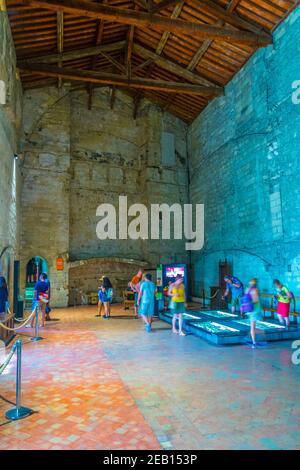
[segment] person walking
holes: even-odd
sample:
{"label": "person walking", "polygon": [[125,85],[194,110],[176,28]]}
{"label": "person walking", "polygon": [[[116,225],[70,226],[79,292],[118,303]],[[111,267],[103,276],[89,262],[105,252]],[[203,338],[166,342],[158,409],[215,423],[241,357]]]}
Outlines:
{"label": "person walking", "polygon": [[135,275],[134,275],[129,284],[131,288],[134,293],[134,305],[135,317],[138,318],[138,304],[137,302],[141,285],[142,278],[143,274],[143,270],[141,269],[139,269],[138,273]]}
{"label": "person walking", "polygon": [[276,294],[274,296],[277,301],[277,312],[278,318],[280,323],[284,325],[288,328],[290,323],[289,316],[290,302],[293,296],[292,294],[286,286],[282,284],[280,280],[276,279],[273,282],[276,290]]}
{"label": "person walking", "polygon": [[[177,334],[177,333],[181,336],[186,336],[182,329],[183,325],[183,314],[186,310],[187,306],[185,288],[183,278],[180,274],[176,274],[175,282],[169,286],[168,294],[171,298],[170,305],[170,309],[173,315],[172,322],[172,332]],[[177,319],[179,328],[177,331],[176,327],[176,323]]]}
{"label": "person walking", "polygon": [[111,310],[110,311],[110,306],[113,296],[113,287],[108,277],[104,276],[103,279],[102,285],[100,286],[98,294],[99,298],[99,302],[102,302],[104,306],[104,313],[103,318],[106,319],[110,318]]}
{"label": "person walking", "polygon": [[[34,308],[40,308],[40,310],[42,314],[42,322],[40,326],[43,327],[45,326],[45,320],[46,312],[45,310],[49,300],[49,282],[45,277],[44,273],[42,273],[39,278],[39,281],[35,284],[34,289],[33,300],[33,304]],[[30,326],[32,329],[34,326],[35,320],[35,316],[33,316]]]}
{"label": "person walking", "polygon": [[156,290],[156,285],[152,281],[152,277],[150,273],[147,273],[144,278],[144,282],[142,282],[139,290],[137,302],[137,306],[139,314],[142,318],[144,322],[146,331],[150,333],[152,330],[152,321],[154,313],[154,301]]}
{"label": "person walking", "polygon": [[4,319],[6,314],[8,301],[8,289],[5,277],[4,276],[0,276],[0,319]]}
{"label": "person walking", "polygon": [[51,309],[50,307],[51,289],[51,284],[48,278],[48,276],[46,272],[42,273],[44,277],[45,282],[49,283],[48,284],[48,302],[45,307],[45,321],[51,321],[50,314]]}
{"label": "person walking", "polygon": [[236,309],[239,304],[240,306],[240,299],[244,292],[243,283],[236,277],[228,275],[225,275],[224,279],[226,283],[226,289],[224,294],[221,299],[226,300],[228,295],[230,291],[231,293],[231,310],[233,314],[236,312]]}
{"label": "person walking", "polygon": [[244,295],[241,299],[241,312],[245,313],[248,318],[249,318],[250,322],[250,333],[252,341],[252,348],[257,348],[256,337],[256,322],[262,319],[260,299],[259,291],[258,286],[258,282],[256,278],[252,278],[249,282],[249,286]]}

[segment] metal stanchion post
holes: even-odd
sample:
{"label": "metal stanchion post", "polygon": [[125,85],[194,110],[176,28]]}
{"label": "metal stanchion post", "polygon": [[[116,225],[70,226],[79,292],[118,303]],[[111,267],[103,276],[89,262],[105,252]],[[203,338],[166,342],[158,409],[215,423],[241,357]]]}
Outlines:
{"label": "metal stanchion post", "polygon": [[16,407],[11,409],[7,411],[5,415],[7,419],[12,420],[18,420],[26,417],[33,413],[33,410],[21,406],[21,365],[22,345],[22,341],[17,339],[16,343],[17,359],[16,384]]}
{"label": "metal stanchion post", "polygon": [[39,336],[38,331],[38,313],[39,307],[38,302],[35,308],[36,312],[35,317],[35,336],[31,338],[31,341],[38,341],[43,339],[43,337]]}

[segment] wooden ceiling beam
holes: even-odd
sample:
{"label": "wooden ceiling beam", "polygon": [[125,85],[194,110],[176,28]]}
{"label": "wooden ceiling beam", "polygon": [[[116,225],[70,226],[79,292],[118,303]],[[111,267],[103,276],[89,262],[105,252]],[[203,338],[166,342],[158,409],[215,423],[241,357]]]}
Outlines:
{"label": "wooden ceiling beam", "polygon": [[147,59],[147,60],[143,62],[140,64],[139,64],[132,68],[132,74],[134,74],[138,71],[144,68],[149,66],[149,65],[153,63],[153,60],[151,59]]}
{"label": "wooden ceiling beam", "polygon": [[[187,68],[187,69],[191,71],[194,70],[197,65],[198,65],[202,58],[209,48],[213,41],[214,40],[208,39],[203,42],[203,43],[198,50],[190,62]],[[241,0],[231,0],[228,4],[226,10],[230,13],[232,13],[237,6],[238,4]],[[217,26],[221,26],[224,24],[223,20],[219,20],[216,24]]]}
{"label": "wooden ceiling beam", "polygon": [[216,84],[202,77],[197,74],[190,71],[176,63],[167,59],[136,43],[133,47],[135,52],[140,56],[145,59],[152,59],[152,61],[162,68],[181,77],[182,78],[191,82],[206,86],[216,86],[221,92],[222,88],[221,87],[217,87]]}
{"label": "wooden ceiling beam", "polygon": [[[103,37],[104,29],[104,21],[103,19],[99,19],[97,23],[96,37],[95,42],[96,46],[97,46],[101,45]],[[90,82],[87,86],[88,98],[88,109],[90,110],[92,109],[93,93],[93,86]],[[93,70],[95,67],[97,62],[97,58],[99,58],[95,55],[94,55],[91,60],[91,69]],[[107,0],[103,0],[103,3],[107,2],[105,1]]]}
{"label": "wooden ceiling beam", "polygon": [[126,74],[126,67],[122,64],[120,63],[108,54],[102,51],[101,50],[100,55],[101,55],[107,59],[115,68],[119,69],[121,73]]}
{"label": "wooden ceiling beam", "polygon": [[[62,54],[63,50],[64,34],[64,13],[58,10],[57,15],[57,50],[59,54]],[[58,88],[60,89],[62,86],[62,80],[60,77],[58,80]],[[62,66],[62,61],[61,58],[58,62],[59,66]]]}
{"label": "wooden ceiling beam", "polygon": [[162,0],[157,4],[153,5],[152,10],[151,8],[151,13],[158,13],[158,12],[171,6],[176,4],[181,3],[182,0]]}
{"label": "wooden ceiling beam", "polygon": [[[161,55],[171,34],[169,31],[165,31],[162,35],[158,44],[155,51],[157,55]],[[180,3],[175,6],[173,10],[171,15],[171,19],[175,19],[179,17],[181,13],[184,3],[184,1],[181,1]],[[134,102],[134,119],[136,119],[137,114],[139,105],[142,97],[142,93],[138,92],[135,97]],[[148,78],[151,74],[155,66],[155,62],[152,61],[147,71],[146,77],[147,76]]]}
{"label": "wooden ceiling beam", "polygon": [[142,78],[136,78],[128,79],[127,77],[113,74],[106,74],[88,70],[82,70],[40,63],[23,63],[19,68],[26,72],[33,72],[38,75],[46,77],[61,78],[68,80],[83,81],[81,82],[101,84],[111,86],[115,85],[116,86],[140,89],[149,89],[172,93],[182,93],[196,95],[211,96],[220,95],[220,90],[216,89],[216,87],[210,87],[186,83],[175,82]]}
{"label": "wooden ceiling beam", "polygon": [[129,28],[127,36],[126,47],[126,54],[125,61],[126,73],[129,78],[131,77],[131,60],[133,49],[133,45],[134,31],[135,27],[131,25]]}
{"label": "wooden ceiling beam", "polygon": [[48,9],[52,11],[63,11],[74,15],[85,16],[92,18],[102,18],[109,21],[145,28],[149,27],[178,34],[183,33],[191,34],[202,39],[212,39],[224,41],[235,42],[242,44],[254,45],[258,47],[264,47],[272,42],[272,38],[264,33],[257,34],[252,32],[235,30],[224,27],[219,27],[215,25],[209,25],[169,18],[145,12],[127,9],[123,9],[107,5],[94,3],[84,0],[25,0],[30,4],[37,7]]}
{"label": "wooden ceiling beam", "polygon": [[[246,30],[252,32],[256,34],[262,34],[266,36],[266,38],[271,38],[271,35],[261,27],[243,19],[237,15],[232,13],[232,10],[225,9],[211,0],[200,0],[200,7],[203,5],[206,11],[212,14],[217,18],[234,27],[238,29]],[[235,0],[235,7],[237,5],[239,0]],[[231,9],[234,5],[233,3],[230,6]]]}
{"label": "wooden ceiling beam", "polygon": [[94,46],[87,48],[64,52],[60,54],[58,53],[51,54],[41,55],[34,57],[19,57],[17,62],[21,65],[24,60],[27,63],[53,63],[57,62],[61,59],[62,61],[66,61],[78,59],[91,56],[96,56],[103,52],[112,52],[117,51],[123,49],[125,45],[125,41],[119,41],[114,43],[96,46]]}

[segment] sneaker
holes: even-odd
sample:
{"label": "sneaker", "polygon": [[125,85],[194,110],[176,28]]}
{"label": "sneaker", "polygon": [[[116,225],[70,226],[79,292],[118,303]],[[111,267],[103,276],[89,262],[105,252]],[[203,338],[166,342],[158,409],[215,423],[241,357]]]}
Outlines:
{"label": "sneaker", "polygon": [[186,336],[186,335],[182,330],[179,334],[179,336]]}
{"label": "sneaker", "polygon": [[146,326],[146,330],[149,334],[151,331],[151,325],[147,324]]}
{"label": "sneaker", "polygon": [[104,314],[102,318],[105,319],[107,319],[107,315]]}
{"label": "sneaker", "polygon": [[256,349],[257,347],[257,343],[252,343],[252,349]]}

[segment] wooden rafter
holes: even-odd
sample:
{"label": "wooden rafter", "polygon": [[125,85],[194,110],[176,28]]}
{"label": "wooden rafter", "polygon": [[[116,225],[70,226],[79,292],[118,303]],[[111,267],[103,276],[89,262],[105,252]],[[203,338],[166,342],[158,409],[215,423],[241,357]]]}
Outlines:
{"label": "wooden rafter", "polygon": [[101,50],[100,55],[101,55],[107,59],[115,68],[120,70],[121,73],[126,74],[126,67],[122,64],[120,63],[108,54],[102,51]]}
{"label": "wooden rafter", "polygon": [[[191,71],[194,70],[201,60],[205,53],[206,53],[213,42],[214,41],[210,39],[206,39],[203,43],[198,50],[190,62],[187,68],[187,69]],[[228,4],[226,10],[227,8],[227,12],[232,13],[238,5],[241,0],[231,0]],[[221,27],[224,23],[224,21],[219,19],[216,25]]]}
{"label": "wooden rafter", "polygon": [[[269,34],[260,27],[251,23],[251,22],[247,21],[236,15],[233,15],[232,12],[234,10],[225,9],[220,6],[211,0],[200,0],[200,4],[205,6],[205,10],[209,13],[212,13],[217,19],[223,20],[224,24],[226,23],[238,29],[250,31],[254,33],[259,34],[263,33],[269,36]],[[237,0],[235,0],[235,8],[237,5]]]}
{"label": "wooden rafter", "polygon": [[[158,44],[155,52],[157,56],[161,55],[166,45],[171,33],[169,31],[165,31],[162,35]],[[184,1],[181,1],[180,3],[176,5],[172,12],[171,17],[171,19],[175,19],[179,17],[181,13],[184,3]],[[139,91],[135,97],[134,102],[134,107],[133,114],[135,120],[137,116],[138,109],[142,95]],[[152,61],[147,72],[146,76],[149,77],[151,74],[155,66],[155,62]]]}
{"label": "wooden rafter", "polygon": [[261,47],[268,45],[272,42],[272,36],[264,33],[255,33],[247,31],[242,31],[214,25],[209,25],[169,18],[134,10],[124,9],[114,7],[106,5],[89,2],[85,0],[29,0],[29,3],[34,6],[48,9],[54,11],[64,11],[73,15],[84,16],[92,18],[102,18],[114,22],[145,28],[149,27],[164,31],[172,32],[177,34],[184,33],[192,34],[201,39],[212,39],[233,42]]}
{"label": "wooden rafter", "polygon": [[[147,87],[154,84],[160,87],[168,80],[178,83],[182,81],[185,85],[208,86],[223,93],[223,87],[216,86],[228,82],[256,50],[262,37],[269,43],[272,33],[300,0],[253,0],[215,0],[106,0],[71,0],[0,0],[0,6],[4,9],[6,4],[17,55],[17,63],[23,67],[33,64],[47,63],[59,68],[59,86],[64,79],[61,72],[68,77],[68,82],[72,82],[72,89],[88,89],[90,108],[92,104],[93,89],[110,85],[110,102],[113,107],[116,90],[121,89],[134,99],[135,116],[142,96],[149,99],[188,122],[192,121],[215,95],[183,93],[176,85],[173,91]],[[56,85],[57,71],[47,74],[21,70],[22,84],[24,88]],[[110,74],[114,80],[110,83],[103,83],[103,73]],[[59,17],[64,15],[64,30],[60,38]],[[142,89],[141,83],[131,83],[135,80],[153,80]],[[109,15],[121,11],[123,16],[114,20]],[[224,30],[232,33],[225,41]],[[128,82],[119,84],[115,84],[116,78]],[[70,78],[70,69],[75,72],[75,78]],[[235,33],[247,40],[240,42]],[[78,76],[88,70],[85,78]],[[97,84],[94,75],[90,77],[89,72],[96,73]],[[211,29],[204,32],[203,26]],[[67,15],[66,6],[71,8]],[[102,7],[108,7],[104,14]],[[194,24],[202,30],[194,29]],[[251,40],[255,38],[260,38],[257,42]]]}
{"label": "wooden rafter", "polygon": [[[57,11],[57,50],[60,55],[63,51],[64,31],[64,13],[59,11],[58,13]],[[60,77],[58,80],[58,86],[60,89],[62,85],[62,81]],[[57,64],[61,67],[62,65],[62,60],[60,59]]]}
{"label": "wooden rafter", "polygon": [[123,49],[125,45],[125,41],[116,41],[118,42],[103,45],[95,46],[90,47],[81,49],[77,49],[73,51],[66,51],[61,54],[56,53],[52,54],[47,54],[39,55],[35,57],[29,57],[19,58],[18,63],[22,65],[22,62],[31,63],[41,63],[39,62],[48,63],[54,63],[59,61],[60,59],[64,61],[74,60],[91,56],[96,56],[103,52],[110,52],[117,51]]}
{"label": "wooden rafter", "polygon": [[[95,42],[96,46],[97,46],[101,45],[103,36],[104,28],[104,21],[103,19],[99,19],[97,23],[96,38]],[[92,109],[93,91],[93,86],[90,82],[87,87],[88,95],[88,109],[90,110]],[[91,60],[91,69],[94,70],[97,62],[97,57],[98,56],[94,55]],[[106,0],[103,0],[104,4]]]}
{"label": "wooden rafter", "polygon": [[176,4],[181,3],[181,0],[163,0],[156,4],[155,4],[151,10],[152,13],[158,13],[158,12],[171,6]]}
{"label": "wooden rafter", "polygon": [[126,65],[126,72],[128,77],[131,78],[131,60],[133,48],[134,29],[135,27],[131,25],[129,28],[127,36],[126,53],[126,59],[125,57]]}
{"label": "wooden rafter", "polygon": [[20,67],[21,70],[29,72],[34,72],[38,75],[48,77],[59,78],[59,77],[70,80],[107,85],[141,89],[147,89],[175,93],[179,92],[187,94],[209,96],[214,96],[222,94],[222,90],[213,87],[184,83],[150,79],[144,78],[136,78],[128,79],[127,77],[113,74],[106,74],[89,70],[80,70],[67,67],[59,67],[54,65],[33,63],[23,63]]}
{"label": "wooden rafter", "polygon": [[[206,86],[216,86],[216,84],[202,77],[201,76],[190,71],[176,63],[159,55],[144,47],[136,43],[134,46],[134,51],[139,55],[145,59],[151,59],[153,63],[155,63],[162,68],[179,76],[185,80]],[[222,87],[216,87],[221,88]]]}

